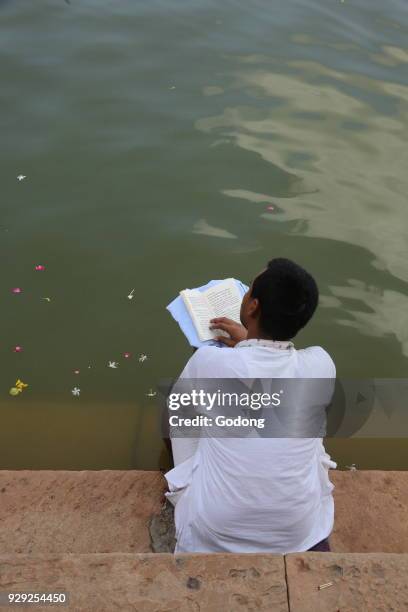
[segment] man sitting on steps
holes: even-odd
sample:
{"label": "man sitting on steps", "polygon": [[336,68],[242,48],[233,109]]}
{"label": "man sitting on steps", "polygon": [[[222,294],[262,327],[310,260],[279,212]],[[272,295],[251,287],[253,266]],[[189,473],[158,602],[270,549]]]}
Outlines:
{"label": "man sitting on steps", "polygon": [[[310,550],[329,551],[328,537],[332,530],[334,518],[333,487],[328,476],[329,467],[336,467],[325,451],[321,437],[240,437],[210,437],[196,438],[172,438],[172,445],[175,467],[165,475],[170,489],[166,496],[175,504],[176,552],[261,552],[286,553]],[[242,325],[225,318],[212,320],[212,328],[229,333],[217,339],[227,347],[206,346],[198,349],[188,362],[179,379],[297,379],[334,379],[336,375],[334,363],[326,351],[317,346],[297,350],[291,341],[311,318],[318,304],[318,288],[312,276],[293,261],[279,258],[269,262],[266,269],[255,278],[243,299],[240,314]]]}

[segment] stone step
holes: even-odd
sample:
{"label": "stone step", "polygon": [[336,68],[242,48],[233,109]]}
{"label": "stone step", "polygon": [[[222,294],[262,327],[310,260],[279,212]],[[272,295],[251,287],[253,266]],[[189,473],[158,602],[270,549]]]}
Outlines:
{"label": "stone step", "polygon": [[[149,525],[152,517],[161,512],[165,482],[159,471],[4,471],[0,472],[0,552],[5,553],[46,553],[151,552]],[[334,533],[330,539],[333,552],[408,552],[408,472],[356,471],[339,472],[333,471],[330,475],[335,485],[335,498],[336,512]]]}
{"label": "stone step", "polygon": [[[408,554],[378,554],[305,553],[284,556],[264,554],[231,555],[227,554],[191,555],[109,553],[88,554],[33,555],[21,554],[0,555],[0,592],[66,592],[70,600],[67,606],[35,606],[37,612],[49,610],[73,610],[77,612],[111,612],[115,610],[143,612],[339,612],[403,611],[408,609]],[[0,606],[0,610],[11,610],[9,606]]]}

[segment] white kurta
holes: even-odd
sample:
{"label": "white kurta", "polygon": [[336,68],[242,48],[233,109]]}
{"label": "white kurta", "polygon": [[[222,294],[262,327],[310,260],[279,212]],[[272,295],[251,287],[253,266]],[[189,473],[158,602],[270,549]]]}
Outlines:
{"label": "white kurta", "polygon": [[[273,552],[279,553],[303,552],[330,535],[334,520],[333,487],[328,476],[328,468],[337,466],[325,452],[321,438],[227,438],[205,437],[198,440],[181,438],[173,439],[172,444],[176,467],[166,474],[169,487],[168,497],[175,505],[175,518],[177,543],[176,552]],[[267,341],[248,340],[237,344],[235,348],[204,347],[198,350],[187,363],[181,377],[194,379],[215,378],[336,378],[335,366],[329,355],[321,347],[312,347],[302,350],[277,348]]]}

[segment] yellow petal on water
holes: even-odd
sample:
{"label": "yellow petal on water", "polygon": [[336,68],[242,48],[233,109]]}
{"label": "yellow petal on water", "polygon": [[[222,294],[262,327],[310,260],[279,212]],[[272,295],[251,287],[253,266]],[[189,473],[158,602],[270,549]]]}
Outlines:
{"label": "yellow petal on water", "polygon": [[18,379],[15,384],[15,387],[19,388],[21,391],[24,388],[28,387],[28,384],[27,384],[23,382],[19,379]]}
{"label": "yellow petal on water", "polygon": [[16,396],[23,391],[19,388],[13,387],[11,389],[10,387],[9,394],[12,396]]}

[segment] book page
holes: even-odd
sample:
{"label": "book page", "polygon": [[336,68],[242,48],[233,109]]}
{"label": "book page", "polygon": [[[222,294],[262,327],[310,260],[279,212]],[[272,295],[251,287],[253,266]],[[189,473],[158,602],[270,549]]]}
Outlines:
{"label": "book page", "polygon": [[213,339],[215,333],[209,329],[209,320],[214,317],[204,293],[197,290],[185,290],[180,292],[180,294],[187,308],[195,326],[200,340],[203,341]]}
{"label": "book page", "polygon": [[235,281],[232,279],[226,279],[226,280],[206,290],[204,294],[213,312],[212,318],[215,317],[226,317],[240,323],[240,309],[242,301],[242,297],[237,286]]}

